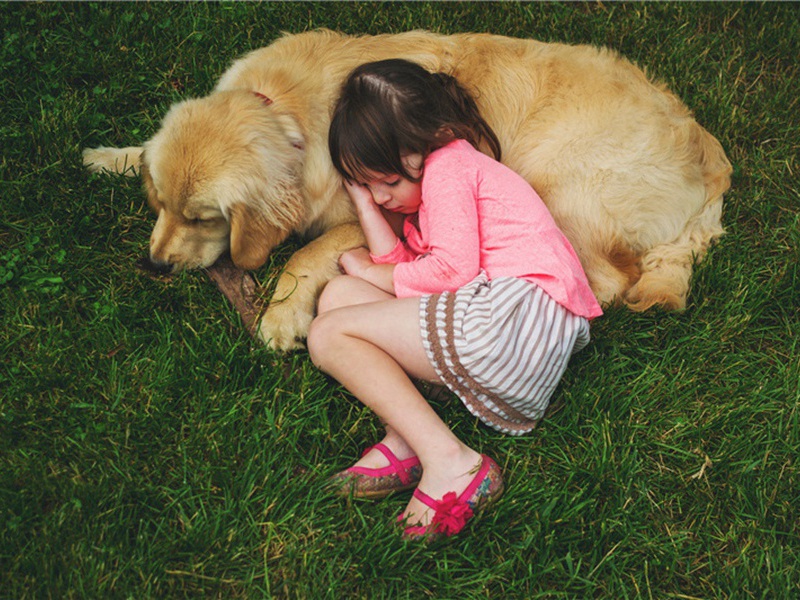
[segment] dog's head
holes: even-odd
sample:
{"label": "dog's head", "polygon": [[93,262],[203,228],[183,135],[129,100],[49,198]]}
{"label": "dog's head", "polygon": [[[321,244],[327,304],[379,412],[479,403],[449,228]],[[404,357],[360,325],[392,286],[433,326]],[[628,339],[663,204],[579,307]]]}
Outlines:
{"label": "dog's head", "polygon": [[301,165],[303,157],[302,136],[290,118],[281,115],[254,93],[246,91],[216,92],[205,98],[185,101],[171,107],[155,137],[145,143],[141,164],[141,173],[149,204],[158,217],[150,239],[150,261],[157,270],[168,272],[189,268],[210,266],[229,248],[234,264],[245,269],[253,269],[263,265],[274,246],[284,240],[303,218],[304,206],[300,189]]}

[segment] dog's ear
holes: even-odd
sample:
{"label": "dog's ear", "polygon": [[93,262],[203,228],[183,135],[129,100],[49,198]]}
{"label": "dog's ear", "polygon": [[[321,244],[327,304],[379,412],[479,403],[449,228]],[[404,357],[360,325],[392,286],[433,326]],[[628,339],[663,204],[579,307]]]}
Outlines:
{"label": "dog's ear", "polygon": [[230,240],[231,259],[238,267],[247,270],[259,268],[265,263],[272,249],[286,239],[289,232],[277,227],[266,219],[255,209],[244,204],[240,203],[231,207],[230,212],[231,235]]}
{"label": "dog's ear", "polygon": [[145,152],[142,151],[139,169],[142,185],[146,195],[147,201],[150,207],[154,212],[158,213],[161,207],[159,196],[150,172],[149,165],[146,158]]}

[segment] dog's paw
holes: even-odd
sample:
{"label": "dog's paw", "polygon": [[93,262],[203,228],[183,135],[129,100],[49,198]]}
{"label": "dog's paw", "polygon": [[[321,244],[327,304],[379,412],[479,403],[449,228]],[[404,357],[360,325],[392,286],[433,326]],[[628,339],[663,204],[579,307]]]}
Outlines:
{"label": "dog's paw", "polygon": [[624,294],[624,302],[632,310],[636,312],[643,312],[654,306],[659,306],[665,310],[681,310],[685,309],[689,288],[688,284],[690,269],[685,267],[677,268],[670,264],[659,264],[657,269],[646,271],[636,283]]}
{"label": "dog's paw", "polygon": [[284,302],[270,306],[260,320],[258,332],[261,339],[270,349],[285,352],[305,348],[304,342],[313,317],[311,313],[285,300]]}

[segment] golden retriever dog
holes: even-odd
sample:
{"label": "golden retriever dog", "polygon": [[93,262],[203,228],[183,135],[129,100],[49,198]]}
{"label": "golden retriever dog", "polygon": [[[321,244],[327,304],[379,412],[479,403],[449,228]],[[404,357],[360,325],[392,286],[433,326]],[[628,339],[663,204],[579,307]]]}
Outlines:
{"label": "golden retriever dog", "polygon": [[294,233],[309,241],[289,259],[260,323],[260,337],[273,348],[287,350],[301,346],[314,312],[316,299],[324,284],[338,272],[337,259],[343,251],[364,244],[353,209],[328,156],[327,136],[332,106],[348,73],[360,63],[395,57],[413,60],[431,71],[452,73],[473,93],[478,106],[502,143],[502,161],[523,176],[538,191],[577,252],[598,300],[605,305],[620,302],[639,312],[657,304],[672,310],[684,308],[694,261],[702,258],[712,240],[723,233],[721,218],[723,195],[730,185],[731,167],[719,142],[695,121],[688,108],[664,86],[651,81],[641,70],[609,49],[548,43],[486,34],[441,35],[423,31],[356,37],[326,31],[288,35],[233,62],[210,95],[177,103],[168,111],[158,132],[140,147],[86,149],[83,160],[91,169],[142,174],[148,201],[157,216],[150,241],[150,261],[164,270],[210,266],[227,250],[238,268],[256,269],[264,264],[274,247]]}

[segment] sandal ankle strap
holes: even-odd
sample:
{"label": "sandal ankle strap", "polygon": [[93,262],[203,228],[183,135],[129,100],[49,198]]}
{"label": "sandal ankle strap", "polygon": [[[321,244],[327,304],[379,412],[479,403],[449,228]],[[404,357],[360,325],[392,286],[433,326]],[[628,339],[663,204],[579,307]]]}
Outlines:
{"label": "sandal ankle strap", "polygon": [[413,457],[401,461],[396,456],[387,446],[382,443],[378,443],[364,451],[365,454],[374,449],[379,450],[389,462],[400,479],[403,485],[409,484],[411,480],[410,476],[409,469],[419,463],[418,457]]}

